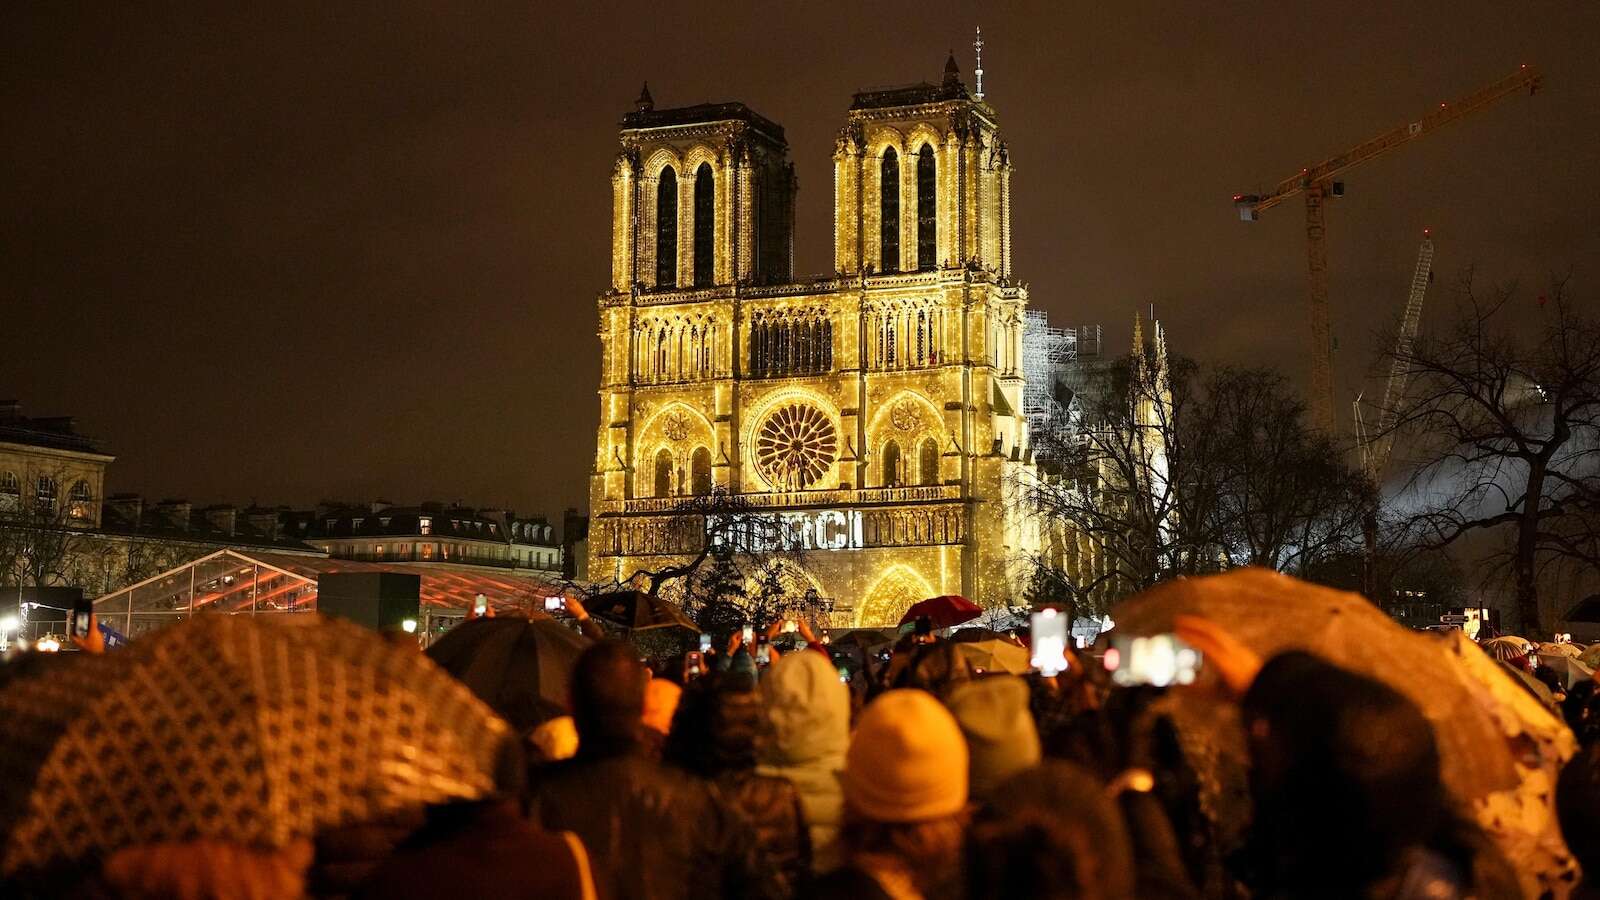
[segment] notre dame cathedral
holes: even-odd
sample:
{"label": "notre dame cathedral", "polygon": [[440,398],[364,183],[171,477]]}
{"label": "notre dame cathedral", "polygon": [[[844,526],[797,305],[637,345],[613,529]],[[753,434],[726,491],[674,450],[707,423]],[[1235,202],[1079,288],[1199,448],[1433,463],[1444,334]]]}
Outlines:
{"label": "notre dame cathedral", "polygon": [[796,279],[791,260],[796,182],[782,127],[737,102],[657,110],[647,89],[623,121],[613,178],[612,281],[598,301],[603,358],[600,428],[591,492],[590,577],[626,579],[680,552],[667,527],[686,496],[722,487],[786,522],[808,551],[788,577],[836,603],[836,625],[893,625],[912,601],[955,592],[989,605],[1020,599],[1019,560],[1038,543],[1037,529],[1006,500],[1009,485],[1033,470],[1022,404],[1021,331],[1028,294],[1011,269],[1011,164],[994,108],[966,86],[952,57],[940,83],[855,93],[834,151],[834,274]]}

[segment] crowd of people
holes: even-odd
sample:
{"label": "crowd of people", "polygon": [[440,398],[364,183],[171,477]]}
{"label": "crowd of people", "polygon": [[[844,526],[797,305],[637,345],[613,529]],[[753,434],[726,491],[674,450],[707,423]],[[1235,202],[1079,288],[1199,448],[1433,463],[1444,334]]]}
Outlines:
{"label": "crowd of people", "polygon": [[[568,704],[499,711],[515,730],[514,763],[495,794],[326,832],[277,850],[196,844],[183,852],[121,853],[75,889],[88,896],[217,898],[282,896],[638,898],[644,900],[731,898],[1310,898],[1430,899],[1523,897],[1515,869],[1445,786],[1433,727],[1415,705],[1393,687],[1301,651],[1262,657],[1212,620],[1180,616],[1175,632],[1203,655],[1205,675],[1196,685],[1170,689],[1114,686],[1091,653],[1072,654],[1059,674],[1000,674],[978,670],[926,622],[854,665],[800,621],[786,651],[778,648],[779,622],[753,639],[738,631],[718,648],[644,661],[634,645],[608,637],[574,604],[580,626],[594,638],[568,674]],[[1583,866],[1600,873],[1600,701],[1591,682],[1566,692],[1565,713],[1584,748],[1563,771],[1555,801],[1568,844]],[[1245,791],[1234,797],[1205,784],[1197,755],[1209,752],[1182,735],[1174,710],[1195,695],[1243,731]],[[1600,896],[1600,890],[1575,882],[1570,897]]]}

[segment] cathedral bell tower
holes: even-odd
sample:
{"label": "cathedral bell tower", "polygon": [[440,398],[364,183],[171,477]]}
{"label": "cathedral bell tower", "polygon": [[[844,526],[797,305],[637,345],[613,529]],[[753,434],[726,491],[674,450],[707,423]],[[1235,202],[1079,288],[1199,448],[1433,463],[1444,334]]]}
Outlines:
{"label": "cathedral bell tower", "polygon": [[782,128],[739,103],[708,104],[657,111],[647,85],[621,124],[621,147],[613,170],[613,291],[627,293],[636,285],[648,290],[704,288],[735,283],[771,283],[791,280],[794,197],[797,185]]}
{"label": "cathedral bell tower", "polygon": [[835,268],[840,272],[886,274],[971,266],[994,273],[1003,282],[1011,276],[1010,213],[1010,160],[990,106],[966,88],[953,55],[947,61],[941,83],[858,92],[835,144]]}

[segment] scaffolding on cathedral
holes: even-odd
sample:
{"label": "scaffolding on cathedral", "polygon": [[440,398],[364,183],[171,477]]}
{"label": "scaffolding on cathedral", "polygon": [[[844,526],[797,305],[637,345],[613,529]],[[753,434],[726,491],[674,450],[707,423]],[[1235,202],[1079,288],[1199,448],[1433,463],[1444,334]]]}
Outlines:
{"label": "scaffolding on cathedral", "polygon": [[1029,310],[1024,313],[1022,344],[1022,367],[1024,376],[1023,407],[1031,432],[1041,434],[1055,423],[1070,421],[1070,410],[1061,403],[1057,388],[1061,376],[1077,358],[1078,342],[1077,330],[1051,327],[1043,310]]}

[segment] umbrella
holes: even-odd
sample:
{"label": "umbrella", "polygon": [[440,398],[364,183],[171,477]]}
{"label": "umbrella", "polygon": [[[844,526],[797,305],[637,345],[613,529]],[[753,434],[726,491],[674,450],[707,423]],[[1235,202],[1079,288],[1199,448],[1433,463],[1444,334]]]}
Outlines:
{"label": "umbrella", "polygon": [[948,639],[955,642],[974,642],[995,640],[1015,643],[1010,636],[985,627],[978,626],[957,629],[950,634]]}
{"label": "umbrella", "polygon": [[1514,636],[1501,636],[1484,641],[1480,646],[1495,659],[1504,661],[1527,655],[1533,652],[1533,644],[1526,639]]}
{"label": "umbrella", "polygon": [[1593,669],[1600,668],[1600,642],[1597,642],[1582,652],[1578,658],[1583,663]]}
{"label": "umbrella", "polygon": [[480,798],[497,789],[496,768],[509,730],[490,710],[413,648],[390,642],[357,624],[310,614],[252,616],[201,615],[158,631],[108,655],[82,657],[41,677],[15,680],[0,695],[0,718],[8,730],[0,750],[0,876],[86,863],[126,846],[207,838],[249,846],[279,847],[321,831],[445,801]]}
{"label": "umbrella", "polygon": [[1578,684],[1591,679],[1594,671],[1575,657],[1562,653],[1542,653],[1538,654],[1538,663],[1541,668],[1548,668],[1559,676],[1562,686],[1569,689]]}
{"label": "umbrella", "polygon": [[1251,568],[1220,575],[1170,581],[1122,602],[1111,610],[1119,634],[1148,635],[1171,632],[1175,615],[1192,613],[1215,621],[1265,658],[1290,649],[1307,650],[1336,664],[1387,683],[1412,700],[1434,726],[1439,743],[1444,781],[1459,795],[1468,798],[1514,786],[1516,777],[1505,741],[1463,678],[1452,676],[1453,665],[1440,640],[1405,629],[1360,595],[1320,587],[1274,572]]}
{"label": "umbrella", "polygon": [[[1197,614],[1217,622],[1265,658],[1290,649],[1304,650],[1391,686],[1414,702],[1432,725],[1439,748],[1442,778],[1449,791],[1467,807],[1517,868],[1526,885],[1552,886],[1572,867],[1548,809],[1554,774],[1575,749],[1571,734],[1559,720],[1515,682],[1512,676],[1458,632],[1442,637],[1403,628],[1361,596],[1309,584],[1281,574],[1252,568],[1221,575],[1170,581],[1118,604],[1112,611],[1119,633],[1147,635],[1171,631],[1175,614]],[[1533,739],[1548,750],[1536,755],[1540,770],[1525,768],[1510,750],[1512,739]],[[1218,756],[1209,763],[1222,769],[1231,762]]]}
{"label": "umbrella", "polygon": [[584,604],[591,614],[606,621],[635,631],[654,628],[681,628],[698,634],[701,629],[672,603],[654,595],[641,591],[624,591],[598,595]]}
{"label": "umbrella", "polygon": [[1542,656],[1548,654],[1557,654],[1577,658],[1583,654],[1584,648],[1580,645],[1572,643],[1562,643],[1545,642],[1537,644],[1536,650]]}
{"label": "umbrella", "polygon": [[960,595],[943,595],[918,602],[910,607],[900,621],[900,625],[912,623],[925,615],[930,619],[934,628],[948,628],[965,623],[982,615],[983,609]]}
{"label": "umbrella", "polygon": [[535,618],[512,617],[475,619],[456,626],[427,648],[426,655],[470,689],[522,734],[546,719],[562,713],[568,700],[570,675],[578,656],[593,642],[545,615]]}
{"label": "umbrella", "polygon": [[829,647],[845,647],[854,646],[866,650],[893,643],[897,638],[892,629],[887,630],[879,629],[853,629],[840,633],[830,635]]}
{"label": "umbrella", "polygon": [[972,642],[952,642],[955,651],[978,669],[988,672],[1004,672],[1016,675],[1027,674],[1031,668],[1031,655],[1029,650],[1009,640],[994,639]]}

